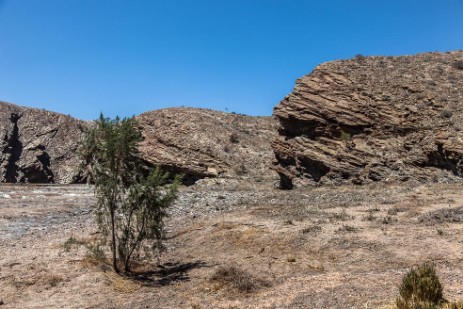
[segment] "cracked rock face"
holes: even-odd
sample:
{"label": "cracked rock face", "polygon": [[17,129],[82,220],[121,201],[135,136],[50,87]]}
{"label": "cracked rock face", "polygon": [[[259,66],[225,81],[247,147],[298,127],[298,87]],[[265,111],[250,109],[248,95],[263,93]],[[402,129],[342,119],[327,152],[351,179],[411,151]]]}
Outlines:
{"label": "cracked rock face", "polygon": [[298,80],[294,89],[273,111],[279,122],[279,136],[272,144],[276,159],[274,169],[279,173],[282,187],[287,188],[313,183],[327,183],[334,184],[349,182],[358,184],[379,181],[403,181],[408,180],[445,182],[459,180],[463,172],[463,133],[463,52],[429,53],[412,56],[392,57],[357,57],[353,59],[326,63],[319,66],[310,74]]}
{"label": "cracked rock face", "polygon": [[171,171],[184,173],[186,183],[193,182],[204,177],[245,177],[257,179],[276,179],[277,175],[269,168],[274,157],[270,145],[272,140],[277,136],[276,123],[275,119],[271,117],[254,117],[196,108],[169,108],[143,113],[137,117],[144,139],[140,146],[141,151],[148,162],[159,165]]}
{"label": "cracked rock face", "polygon": [[19,183],[74,183],[83,181],[79,168],[79,160],[77,154],[78,143],[83,133],[86,123],[64,115],[43,110],[23,107],[3,102],[0,102],[0,182]]}

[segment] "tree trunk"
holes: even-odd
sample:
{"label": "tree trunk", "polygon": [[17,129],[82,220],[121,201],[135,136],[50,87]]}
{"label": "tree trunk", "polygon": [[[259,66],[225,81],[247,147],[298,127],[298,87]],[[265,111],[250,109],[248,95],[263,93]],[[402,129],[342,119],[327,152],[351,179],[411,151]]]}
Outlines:
{"label": "tree trunk", "polygon": [[115,214],[114,209],[111,209],[110,213],[111,217],[111,228],[112,240],[111,244],[112,248],[112,259],[114,271],[117,273],[121,273],[120,272],[117,265],[117,261],[116,244],[115,218]]}

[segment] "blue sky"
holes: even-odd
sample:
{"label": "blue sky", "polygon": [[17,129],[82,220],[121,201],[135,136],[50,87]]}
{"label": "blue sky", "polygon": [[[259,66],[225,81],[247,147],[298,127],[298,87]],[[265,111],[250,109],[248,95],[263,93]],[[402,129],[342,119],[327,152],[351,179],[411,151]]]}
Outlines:
{"label": "blue sky", "polygon": [[306,0],[125,0],[0,0],[0,100],[56,111],[83,119],[95,119],[101,111],[110,116],[129,116],[153,109],[175,106],[203,107],[253,115],[270,115],[274,106],[293,89],[295,79],[311,72],[316,65],[322,62],[353,57],[357,54],[370,55],[400,55],[431,51],[443,51],[463,49],[463,0],[422,1],[408,0],[397,1],[349,0],[314,1]]}

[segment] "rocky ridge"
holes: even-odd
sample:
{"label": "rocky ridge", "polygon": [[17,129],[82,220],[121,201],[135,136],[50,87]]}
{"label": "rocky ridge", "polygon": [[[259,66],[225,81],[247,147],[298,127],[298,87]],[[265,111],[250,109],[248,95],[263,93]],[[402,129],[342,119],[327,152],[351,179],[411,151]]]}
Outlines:
{"label": "rocky ridge", "polygon": [[41,183],[73,183],[82,181],[82,177],[79,171],[79,160],[77,154],[78,143],[85,128],[88,124],[65,115],[38,109],[19,106],[0,101],[0,182],[14,183],[18,182]]}
{"label": "rocky ridge", "polygon": [[353,59],[330,62],[317,66],[313,72],[297,80],[294,90],[275,107],[274,114],[279,120],[279,136],[272,145],[276,158],[274,169],[279,173],[282,187],[287,188],[314,183],[335,183],[350,182],[359,184],[377,181],[403,181],[407,180],[448,182],[454,180],[461,180],[463,151],[462,129],[463,111],[463,50],[444,53],[428,53],[411,56],[391,57],[370,57],[358,56]]}
{"label": "rocky ridge", "polygon": [[[170,108],[143,113],[137,117],[144,139],[140,146],[141,151],[147,161],[176,173],[183,173],[187,184],[206,177],[227,177],[245,179],[252,178],[258,180],[270,179],[276,180],[278,175],[269,168],[274,154],[269,144],[277,135],[275,118],[269,117],[254,117],[195,108]],[[23,107],[0,101],[0,182],[57,183],[73,183],[86,181],[80,170],[80,162],[78,156],[78,145],[83,135],[85,128],[90,126],[90,122],[81,121],[68,116],[39,109]]]}
{"label": "rocky ridge", "polygon": [[184,173],[188,182],[193,182],[201,178],[210,177],[235,177],[259,179],[277,179],[276,174],[269,169],[274,156],[269,143],[277,137],[276,122],[272,117],[256,117],[216,111],[205,109],[181,108],[169,108],[143,113],[137,117],[144,139],[139,147],[147,161],[173,171]]}

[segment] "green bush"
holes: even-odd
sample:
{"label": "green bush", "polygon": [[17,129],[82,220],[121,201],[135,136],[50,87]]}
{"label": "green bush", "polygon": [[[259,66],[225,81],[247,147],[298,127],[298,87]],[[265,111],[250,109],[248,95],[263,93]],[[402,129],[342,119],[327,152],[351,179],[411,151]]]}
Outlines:
{"label": "green bush", "polygon": [[426,263],[416,268],[413,268],[403,277],[402,282],[399,288],[399,296],[396,301],[397,309],[437,309],[439,304],[440,304],[444,301],[443,296],[443,288],[435,271],[434,265],[432,264]]}
{"label": "green bush", "polygon": [[162,247],[161,241],[163,237],[164,219],[167,215],[167,209],[175,199],[180,178],[178,175],[172,182],[167,173],[147,163],[138,149],[138,145],[142,138],[138,123],[134,118],[106,118],[101,114],[100,119],[95,122],[95,126],[87,132],[80,148],[81,158],[88,165],[87,170],[95,184],[96,206],[96,219],[101,237],[101,242],[90,249],[96,257],[104,258],[102,244],[109,244],[112,255],[113,268],[116,272],[120,272],[118,262],[123,264],[125,273],[130,272],[131,258],[139,253],[143,247],[149,246],[152,252],[158,252]]}

